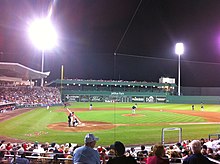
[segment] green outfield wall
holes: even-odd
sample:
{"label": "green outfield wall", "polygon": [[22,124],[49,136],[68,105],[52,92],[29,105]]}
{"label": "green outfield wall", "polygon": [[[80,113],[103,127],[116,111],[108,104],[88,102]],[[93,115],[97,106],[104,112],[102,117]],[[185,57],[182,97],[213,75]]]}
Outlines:
{"label": "green outfield wall", "polygon": [[131,102],[154,103],[165,103],[198,104],[202,103],[209,104],[220,104],[220,87],[181,87],[181,96],[176,96],[176,84],[149,82],[125,81],[121,80],[117,81],[111,80],[92,80],[74,79],[70,79],[62,80],[58,79],[48,84],[48,86],[52,86],[60,88],[61,95],[63,101],[76,102]]}
{"label": "green outfield wall", "polygon": [[164,92],[120,92],[94,91],[79,91],[63,90],[62,93],[64,100],[70,102],[145,102],[150,103],[161,102],[165,103],[166,101],[166,93]]}
{"label": "green outfield wall", "polygon": [[108,92],[88,91],[71,91],[67,90],[62,93],[66,101],[71,102],[131,102],[152,103],[165,103],[194,104],[198,104],[202,103],[207,104],[220,104],[220,96],[172,96],[168,95],[164,92],[159,93],[153,92]]}
{"label": "green outfield wall", "polygon": [[198,104],[202,103],[207,104],[220,104],[220,96],[167,96],[166,98],[166,102],[168,103],[172,103],[187,104]]}

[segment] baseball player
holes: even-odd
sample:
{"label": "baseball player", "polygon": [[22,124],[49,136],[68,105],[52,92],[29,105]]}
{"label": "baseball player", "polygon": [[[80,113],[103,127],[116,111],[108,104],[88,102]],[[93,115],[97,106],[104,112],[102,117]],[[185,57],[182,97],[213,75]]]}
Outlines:
{"label": "baseball player", "polygon": [[132,106],[132,114],[135,114],[136,110],[136,106],[134,106],[136,105]]}

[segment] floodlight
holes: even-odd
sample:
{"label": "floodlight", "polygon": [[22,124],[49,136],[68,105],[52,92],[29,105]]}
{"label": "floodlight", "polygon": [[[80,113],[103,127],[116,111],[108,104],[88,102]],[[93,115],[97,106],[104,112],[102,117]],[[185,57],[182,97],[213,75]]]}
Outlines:
{"label": "floodlight", "polygon": [[180,72],[181,74],[180,69],[180,57],[184,52],[184,44],[182,43],[176,43],[175,50],[175,52],[178,56],[178,96],[180,96]]}
{"label": "floodlight", "polygon": [[42,19],[38,19],[33,22],[30,24],[29,29],[29,35],[33,43],[37,48],[41,50],[45,50],[52,49],[57,43],[57,35],[55,29],[52,24],[50,20],[46,18]]}
{"label": "floodlight", "polygon": [[182,55],[184,52],[184,44],[182,43],[176,43],[175,49],[175,53],[178,55]]}
{"label": "floodlight", "polygon": [[[57,42],[57,35],[55,29],[52,24],[49,18],[49,17],[41,19],[36,19],[35,21],[30,24],[28,32],[31,39],[33,43],[42,53],[41,52],[42,58],[41,71],[43,74],[44,66],[44,56],[45,50],[49,50],[56,46]],[[41,86],[43,86],[43,81],[44,79],[42,77],[41,82]]]}

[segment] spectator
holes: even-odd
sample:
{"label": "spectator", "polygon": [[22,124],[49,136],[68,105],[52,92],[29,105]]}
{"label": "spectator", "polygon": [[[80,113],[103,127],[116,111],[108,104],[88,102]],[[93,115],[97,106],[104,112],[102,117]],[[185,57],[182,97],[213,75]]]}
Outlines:
{"label": "spectator", "polygon": [[176,151],[172,151],[170,157],[171,157],[170,162],[173,163],[181,163],[181,157],[180,153]]}
{"label": "spectator", "polygon": [[207,146],[206,145],[202,145],[202,147],[201,151],[202,155],[206,156],[206,158],[208,154],[207,151]]}
{"label": "spectator", "polygon": [[135,158],[137,157],[137,153],[134,147],[131,147],[130,151],[130,155]]}
{"label": "spectator", "polygon": [[139,161],[143,161],[145,157],[146,158],[148,156],[148,152],[149,151],[145,150],[145,146],[143,145],[141,145],[141,151],[138,151],[137,153],[137,157]]}
{"label": "spectator", "polygon": [[0,151],[0,164],[5,164],[10,162],[5,158],[5,151]]}
{"label": "spectator", "polygon": [[206,143],[204,138],[202,138],[200,139],[201,145],[202,145]]}
{"label": "spectator", "polygon": [[11,150],[12,150],[13,147],[11,143],[9,141],[6,146],[7,154],[9,155]]}
{"label": "spectator", "polygon": [[207,151],[207,157],[214,159],[215,159],[215,155],[212,148],[208,148]]}
{"label": "spectator", "polygon": [[165,155],[165,150],[163,145],[159,144],[160,145],[155,145],[153,148],[153,156],[148,157],[147,160],[146,164],[169,164],[169,160]]}
{"label": "spectator", "polygon": [[187,150],[183,150],[181,153],[182,158],[181,161],[182,161],[188,157],[189,152]]}
{"label": "spectator", "polygon": [[136,160],[132,157],[130,156],[126,157],[125,154],[125,148],[124,144],[119,141],[116,141],[113,146],[115,150],[116,155],[117,156],[113,158],[108,160],[107,164],[137,164]]}
{"label": "spectator", "polygon": [[97,150],[94,150],[95,144],[96,146],[96,141],[100,140],[98,139],[100,138],[96,138],[93,134],[90,133],[85,136],[84,141],[85,145],[80,147],[76,149],[75,150],[73,154],[73,163],[80,163],[80,162],[85,164],[100,164],[100,159],[99,154]]}
{"label": "spectator", "polygon": [[181,143],[178,142],[175,147],[175,151],[180,152],[182,151],[183,147],[181,144]]}
{"label": "spectator", "polygon": [[111,159],[115,157],[116,155],[113,143],[112,146],[111,144],[109,148],[106,149],[108,150],[107,154],[109,159]]}
{"label": "spectator", "polygon": [[21,147],[18,151],[18,158],[17,156],[14,162],[14,157],[11,162],[11,163],[22,164],[29,164],[30,162],[29,161],[25,156],[24,149],[22,148]]}
{"label": "spectator", "polygon": [[209,161],[209,159],[201,154],[201,142],[198,140],[194,140],[192,141],[190,146],[192,151],[192,155],[191,155],[184,160],[183,163],[184,164],[210,164],[213,162]]}
{"label": "spectator", "polygon": [[4,144],[5,142],[5,140],[1,140],[0,145],[0,150],[2,150],[6,148],[6,145]]}

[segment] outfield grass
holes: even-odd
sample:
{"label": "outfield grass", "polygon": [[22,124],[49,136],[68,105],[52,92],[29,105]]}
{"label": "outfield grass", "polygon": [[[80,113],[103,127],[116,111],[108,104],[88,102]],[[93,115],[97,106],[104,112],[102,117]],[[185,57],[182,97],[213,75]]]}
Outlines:
{"label": "outfield grass", "polygon": [[[107,122],[115,124],[130,124],[130,126],[119,126],[113,129],[92,132],[100,138],[98,142],[99,145],[108,146],[116,140],[119,140],[123,142],[127,145],[154,144],[161,141],[161,134],[162,128],[169,127],[181,127],[183,130],[183,139],[194,139],[207,138],[209,133],[210,134],[220,133],[220,125],[216,124],[189,125],[181,124],[173,126],[168,123],[201,122],[207,122],[204,118],[199,117],[173,113],[171,112],[163,112],[164,109],[172,111],[173,110],[191,110],[191,104],[138,104],[137,114],[142,114],[144,117],[126,117],[122,114],[131,114],[131,106],[134,104],[128,103],[93,103],[93,111],[76,111],[77,116],[83,121],[98,121]],[[11,119],[0,123],[0,136],[5,136],[29,141],[66,143],[67,142],[83,144],[83,138],[87,132],[65,132],[56,130],[48,129],[46,125],[59,122],[67,122],[67,116],[65,112],[58,112],[58,110],[64,107],[51,107],[51,112],[43,108],[35,109]],[[166,132],[165,142],[178,142],[178,131],[173,131],[171,132]],[[89,103],[74,103],[67,108],[71,109],[85,108],[89,109]],[[205,111],[219,112],[220,108],[220,105],[205,105]],[[157,111],[147,110],[140,110],[145,108],[150,108],[161,109]],[[110,108],[113,110],[95,110],[99,108]],[[200,104],[195,105],[195,110],[200,110]],[[126,110],[116,110],[123,107]]]}

